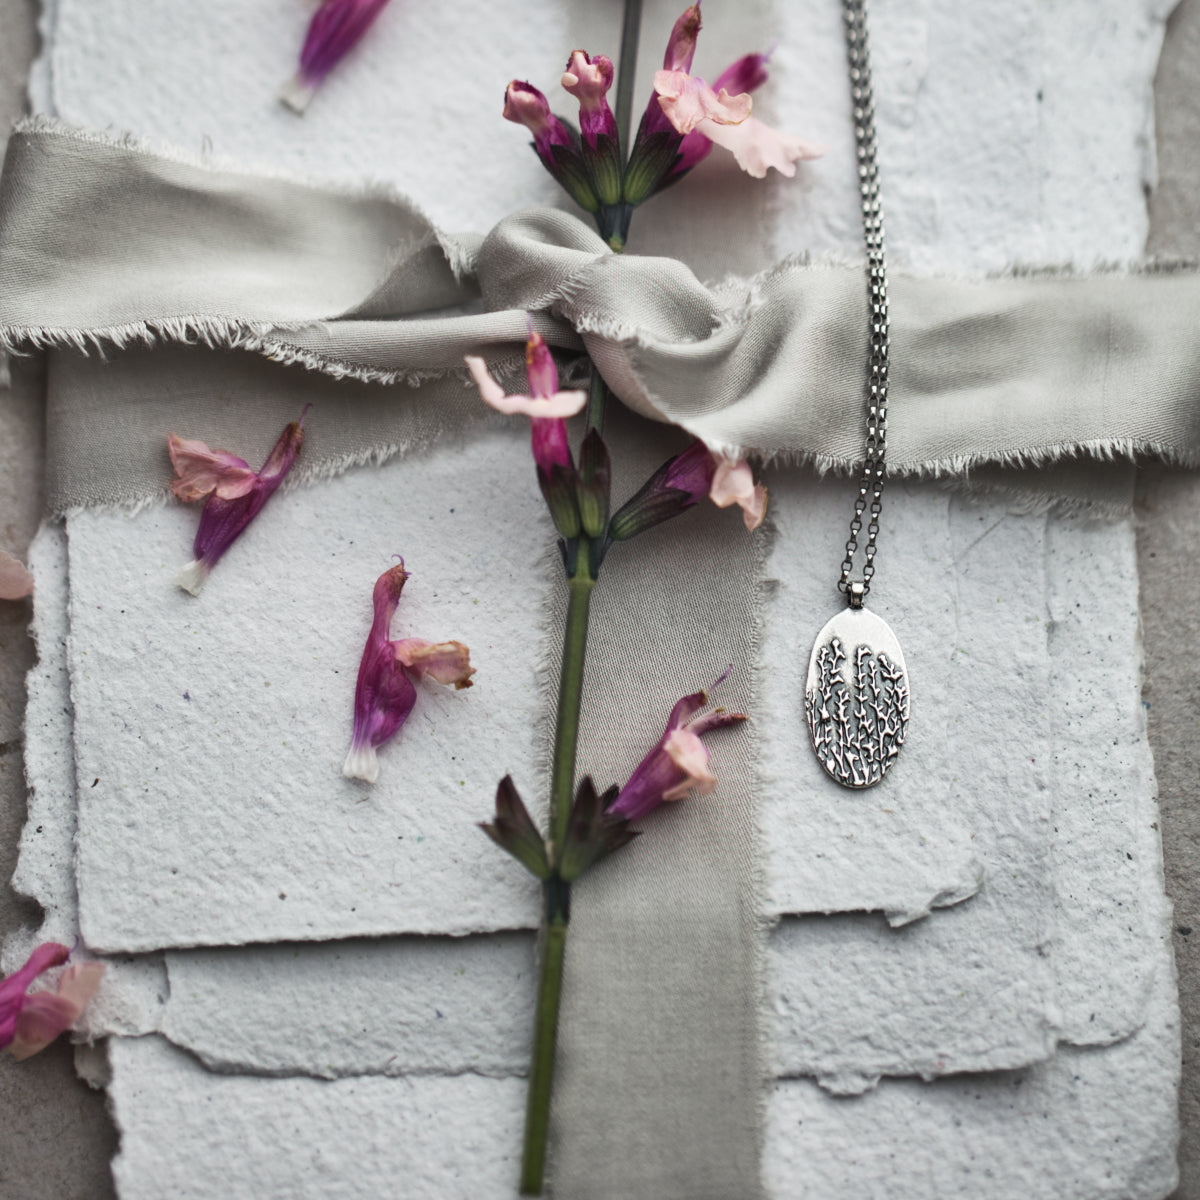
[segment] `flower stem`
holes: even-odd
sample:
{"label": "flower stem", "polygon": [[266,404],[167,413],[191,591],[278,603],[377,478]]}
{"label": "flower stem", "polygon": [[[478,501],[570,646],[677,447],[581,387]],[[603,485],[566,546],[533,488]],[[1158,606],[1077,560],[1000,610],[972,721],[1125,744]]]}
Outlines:
{"label": "flower stem", "polygon": [[[527,1096],[527,1105],[520,1190],[522,1195],[540,1195],[543,1190],[558,1014],[560,1001],[567,928],[566,915],[561,914],[548,919],[542,948],[540,977]],[[564,889],[570,886],[554,880]]]}
{"label": "flower stem", "polygon": [[615,116],[623,161],[627,157],[630,144],[632,105],[642,12],[642,0],[625,0],[617,77],[617,92]]}
{"label": "flower stem", "polygon": [[575,766],[591,592],[596,583],[590,572],[588,549],[586,540],[579,547],[576,571],[568,582],[569,596],[564,637],[551,783],[551,838],[555,855],[563,845],[573,800]]}

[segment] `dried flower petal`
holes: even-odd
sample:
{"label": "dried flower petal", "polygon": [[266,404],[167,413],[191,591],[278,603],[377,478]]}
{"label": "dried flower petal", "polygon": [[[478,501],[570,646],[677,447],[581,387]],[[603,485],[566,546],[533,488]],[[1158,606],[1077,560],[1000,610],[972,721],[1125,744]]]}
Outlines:
{"label": "dried flower petal", "polygon": [[179,572],[173,582],[194,595],[199,595],[212,568],[259,512],[293,466],[304,442],[303,422],[307,411],[307,406],[299,419],[286,427],[259,472],[253,472],[243,460],[227,452],[210,450],[204,443],[168,434],[168,447],[178,478],[171,486],[182,500],[206,499],[193,546],[194,560]]}
{"label": "dried flower petal", "polygon": [[409,575],[402,561],[379,576],[373,588],[373,621],[362,656],[356,685],[352,745],[343,767],[344,776],[374,783],[380,774],[376,749],[400,730],[416,703],[417,691],[413,676],[420,680],[427,672],[434,680],[460,689],[470,686],[473,673],[467,647],[459,642],[432,643],[416,638],[391,641],[390,626]]}
{"label": "dried flower petal", "polygon": [[296,76],[284,86],[280,93],[280,100],[299,115],[305,111],[316,89],[330,71],[362,38],[389,0],[324,0],[311,20],[301,52],[299,70]]}
{"label": "dried flower petal", "polygon": [[27,996],[27,990],[39,975],[67,961],[70,951],[61,943],[44,943],[36,948],[23,967],[0,982],[0,1048],[9,1047],[16,1058],[25,1058],[43,1048],[75,1023],[98,986],[105,969],[101,963],[86,963],[70,967],[61,975],[56,992],[38,992]]}
{"label": "dried flower petal", "polygon": [[572,52],[561,80],[562,87],[578,101],[580,106],[580,133],[589,147],[595,150],[599,137],[617,138],[616,122],[606,98],[613,81],[614,71],[612,60],[601,54],[593,58],[584,51],[578,50]]}

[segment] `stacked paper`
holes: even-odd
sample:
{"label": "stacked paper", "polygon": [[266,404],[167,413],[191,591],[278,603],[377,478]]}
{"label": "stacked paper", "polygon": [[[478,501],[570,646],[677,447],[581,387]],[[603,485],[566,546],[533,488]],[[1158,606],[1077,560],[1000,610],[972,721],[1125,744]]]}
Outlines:
{"label": "stacked paper", "polygon": [[[279,495],[220,565],[200,601],[169,582],[188,554],[196,513],[177,505],[77,512],[40,533],[31,556],[38,583],[26,740],[32,798],[16,886],[45,907],[45,925],[4,947],[8,969],[38,940],[82,941],[111,965],[85,1033],[108,1047],[86,1070],[107,1084],[123,1143],[114,1170],[121,1197],[371,1195],[498,1197],[514,1193],[532,1005],[537,892],[475,829],[498,775],[509,770],[538,795],[545,696],[550,531],[532,482],[522,429],[484,425],[459,440]],[[901,635],[915,692],[909,744],[883,787],[852,795],[829,783],[810,754],[801,714],[810,639],[826,618],[852,497],[848,485],[781,465],[768,470],[776,532],[765,567],[764,644],[756,671],[764,914],[772,920],[763,1021],[769,1040],[763,1175],[773,1197],[1164,1197],[1173,1185],[1177,1027],[1151,763],[1144,734],[1133,526],[967,498],[934,482],[889,484],[874,606]],[[393,7],[300,123],[272,106],[274,85],[291,71],[290,4],[138,7],[123,0],[48,2],[38,104],[72,123],[125,128],[269,165],[351,177],[383,173],[448,226],[484,229],[513,206],[558,200],[516,131],[493,127],[501,89],[513,73],[550,84],[570,46],[613,47],[616,16],[587,5]],[[1167,3],[1079,0],[1044,11],[967,12],[945,0],[897,0],[871,13],[891,248],[897,265],[920,271],[976,272],[1019,260],[1134,258],[1143,244],[1151,82]],[[733,53],[779,43],[760,111],[832,147],[801,179],[755,184],[715,159],[638,217],[636,250],[679,254],[707,277],[756,271],[786,252],[860,252],[838,4],[813,1],[706,13],[710,75]],[[425,692],[372,789],[340,777],[371,583],[398,550],[414,574],[403,603],[406,633],[468,641],[480,671],[471,694]],[[433,70],[467,27],[496,60],[478,74]],[[729,262],[724,219],[761,227],[756,252]],[[675,10],[648,5],[644,80]],[[1079,187],[1104,163],[1105,187]]]}

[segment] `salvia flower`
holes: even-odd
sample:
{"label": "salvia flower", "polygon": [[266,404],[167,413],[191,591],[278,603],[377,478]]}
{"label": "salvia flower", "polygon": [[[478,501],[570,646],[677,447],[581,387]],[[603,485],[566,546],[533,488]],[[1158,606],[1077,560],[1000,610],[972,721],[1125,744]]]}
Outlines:
{"label": "salvia flower", "polygon": [[408,575],[402,561],[382,574],[375,583],[373,593],[374,617],[360,663],[355,695],[352,745],[343,767],[343,775],[373,783],[379,775],[377,748],[394,735],[406,721],[418,699],[416,685],[426,674],[439,683],[459,689],[471,687],[475,668],[471,667],[468,648],[459,641],[432,643],[416,638],[390,640],[391,623]]}
{"label": "salvia flower", "polygon": [[345,55],[360,41],[389,0],[323,0],[311,20],[301,52],[298,73],[280,91],[280,101],[300,115],[304,112],[321,82]]}
{"label": "salvia flower", "polygon": [[506,395],[500,384],[490,375],[482,358],[467,355],[465,360],[482,399],[491,407],[505,414],[522,414],[530,417],[532,453],[537,467],[539,484],[560,533],[567,539],[577,536],[580,529],[580,517],[576,491],[576,473],[570,449],[565,418],[578,414],[587,404],[587,393],[582,390],[559,391],[557,370],[550,351],[543,338],[530,327],[526,347],[526,371],[530,394]]}
{"label": "salvia flower", "polygon": [[613,517],[609,527],[609,537],[614,541],[627,540],[681,513],[707,497],[720,507],[736,504],[742,508],[745,525],[751,531],[758,528],[765,516],[768,490],[754,482],[752,470],[744,460],[729,460],[710,451],[701,440],[696,439],[686,450],[666,462],[647,482]]}
{"label": "salvia flower", "polygon": [[171,486],[176,496],[186,502],[205,500],[193,547],[194,560],[182,569],[173,582],[193,595],[199,595],[212,568],[259,512],[295,463],[304,441],[303,412],[301,418],[286,427],[260,470],[256,472],[242,459],[226,451],[212,450],[201,441],[181,438],[173,433],[168,434],[168,449],[177,477]]}
{"label": "salvia flower", "polygon": [[612,84],[614,71],[612,61],[602,54],[593,58],[582,50],[575,50],[571,56],[561,80],[563,88],[579,102],[579,124],[582,141],[582,156],[602,208],[618,205],[622,195],[622,167],[617,126],[606,97]]}
{"label": "salvia flower", "polygon": [[66,962],[70,953],[67,947],[58,943],[45,943],[36,948],[23,967],[0,982],[0,1048],[8,1048],[15,1058],[24,1059],[38,1052],[75,1024],[99,986],[105,968],[103,964],[92,962],[70,966],[60,975],[56,991],[43,991],[27,994],[28,988],[43,973]]}
{"label": "salvia flower", "polygon": [[714,729],[739,723],[747,719],[746,715],[718,709],[699,718],[691,720],[708,702],[707,692],[701,690],[680,699],[673,708],[662,736],[643,760],[607,810],[610,816],[636,821],[644,817],[662,802],[682,799],[694,790],[703,795],[710,794],[718,783],[709,768],[709,751],[702,741],[702,736]]}

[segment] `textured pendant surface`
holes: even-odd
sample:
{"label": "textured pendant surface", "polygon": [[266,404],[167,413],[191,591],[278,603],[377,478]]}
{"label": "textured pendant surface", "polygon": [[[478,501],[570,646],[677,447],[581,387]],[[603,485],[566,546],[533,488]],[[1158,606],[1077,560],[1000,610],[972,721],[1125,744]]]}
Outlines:
{"label": "textured pendant surface", "polygon": [[838,783],[850,788],[866,788],[879,782],[893,763],[904,743],[909,717],[909,691],[905,664],[899,644],[887,622],[865,608],[847,608],[832,618],[819,632],[810,658],[805,697],[806,719],[814,750],[825,771]]}

